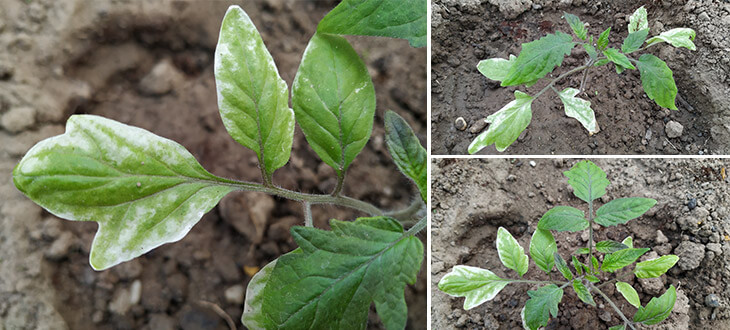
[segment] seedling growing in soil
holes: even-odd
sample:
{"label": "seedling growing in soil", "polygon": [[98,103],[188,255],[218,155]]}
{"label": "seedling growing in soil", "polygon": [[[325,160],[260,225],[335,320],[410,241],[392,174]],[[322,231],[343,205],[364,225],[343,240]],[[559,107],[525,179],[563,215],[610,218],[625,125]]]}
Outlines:
{"label": "seedling growing in soil", "polygon": [[[496,244],[500,260],[508,268],[518,272],[519,279],[501,278],[489,270],[459,264],[441,279],[438,286],[441,291],[456,297],[466,297],[464,308],[468,310],[494,298],[509,283],[526,283],[543,285],[536,290],[527,292],[530,298],[522,309],[521,315],[524,329],[535,329],[547,325],[551,314],[555,318],[566,287],[571,286],[579,299],[595,307],[593,293],[600,295],[620,316],[622,323],[609,329],[635,329],[638,324],[652,325],[661,322],[670,315],[676,301],[676,290],[672,284],[660,297],[651,299],[648,304],[642,306],[638,294],[630,284],[620,281],[626,274],[606,280],[609,275],[635,263],[649,248],[634,248],[631,236],[620,242],[609,240],[594,243],[592,224],[596,223],[605,227],[623,224],[642,215],[656,204],[656,200],[645,198],[617,198],[603,205],[594,213],[594,201],[606,194],[605,189],[610,183],[601,169],[589,161],[581,161],[564,173],[576,197],[588,203],[587,218],[583,210],[567,206],[556,206],[545,213],[540,220],[530,242],[529,252],[536,266],[552,279],[552,272],[554,268],[567,280],[530,280],[521,278],[529,269],[529,259],[516,239],[503,227],[498,228]],[[587,247],[576,250],[569,260],[574,268],[558,253],[556,241],[550,230],[576,232],[589,229],[589,239]],[[639,278],[658,278],[676,264],[679,259],[676,255],[666,255],[658,258],[637,263],[632,274]],[[638,309],[632,320],[628,319],[612,300],[600,289],[612,283],[630,304]],[[603,253],[602,263],[593,253]],[[583,262],[578,260],[584,256]]]}
{"label": "seedling growing in soil", "polygon": [[[186,149],[179,144],[142,129],[93,115],[74,115],[68,120],[65,134],[40,141],[23,158],[13,171],[15,187],[53,214],[69,220],[96,221],[99,227],[90,251],[90,265],[97,270],[103,270],[139,256],[163,244],[178,241],[224,196],[233,191],[253,191],[266,193],[302,202],[305,227],[292,227],[291,233],[299,248],[269,263],[251,279],[247,291],[242,321],[248,328],[365,328],[370,305],[374,302],[381,319],[387,329],[403,329],[408,316],[403,287],[415,282],[423,257],[423,244],[414,236],[426,226],[426,218],[421,215],[426,197],[427,153],[408,124],[394,112],[387,110],[384,120],[388,150],[397,167],[418,186],[420,195],[409,208],[388,213],[371,204],[342,194],[348,167],[368,141],[372,130],[376,104],[374,87],[365,65],[347,40],[333,33],[376,34],[367,28],[375,25],[385,29],[380,35],[405,38],[418,45],[425,39],[425,1],[416,1],[418,5],[398,12],[399,1],[345,1],[340,4],[353,10],[344,13],[339,6],[326,17],[306,48],[291,90],[293,109],[289,108],[289,91],[255,26],[244,11],[237,6],[230,7],[223,20],[215,55],[214,68],[220,113],[225,127],[233,139],[256,153],[262,177],[262,184],[217,177],[205,170]],[[310,146],[336,173],[337,183],[331,194],[315,195],[284,189],[274,184],[273,173],[289,161],[296,120]],[[370,215],[351,222],[330,220],[331,231],[313,228],[311,204],[331,204],[351,208]],[[352,19],[366,23],[341,31],[336,29]],[[406,232],[402,223],[414,224]]]}
{"label": "seedling growing in soil", "polygon": [[[501,152],[511,145],[529,125],[532,117],[531,103],[550,89],[556,92],[563,104],[567,116],[578,120],[591,136],[600,131],[590,101],[577,97],[585,91],[587,77],[591,68],[613,63],[618,74],[627,69],[633,70],[638,68],[644,90],[649,98],[662,107],[677,110],[675,103],[677,89],[672,72],[665,62],[651,54],[643,54],[637,60],[629,55],[645,50],[656,44],[666,42],[674,46],[696,50],[694,43],[695,31],[688,28],[675,28],[648,39],[649,29],[646,9],[642,6],[631,15],[628,27],[629,34],[624,40],[620,50],[608,47],[610,28],[603,31],[595,42],[593,36],[588,34],[586,27],[577,16],[567,13],[564,16],[579,41],[575,42],[572,36],[559,31],[523,45],[519,56],[510,55],[510,59],[494,58],[480,61],[477,67],[479,71],[489,79],[501,81],[501,86],[513,86],[524,85],[530,87],[562,64],[565,55],[569,55],[576,45],[581,45],[587,55],[585,64],[561,74],[533,96],[518,90],[514,92],[515,99],[484,120],[490,124],[488,129],[473,140],[468,149],[471,155],[492,144]],[[560,91],[554,87],[556,82],[582,71],[583,75],[578,89],[570,87]]]}

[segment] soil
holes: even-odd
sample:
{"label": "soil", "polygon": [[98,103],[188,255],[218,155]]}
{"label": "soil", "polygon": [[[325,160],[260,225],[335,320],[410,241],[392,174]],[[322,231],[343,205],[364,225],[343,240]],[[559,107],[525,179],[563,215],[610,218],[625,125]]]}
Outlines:
{"label": "soil", "polygon": [[[598,159],[593,161],[606,172],[611,184],[597,206],[619,197],[645,197],[657,199],[658,203],[643,216],[626,224],[608,228],[594,226],[596,240],[621,240],[630,235],[634,237],[634,247],[648,247],[652,249],[644,258],[676,253],[680,258],[680,262],[657,280],[638,280],[626,270],[617,274],[630,274],[627,281],[636,288],[644,305],[653,297],[662,294],[671,283],[678,288],[676,305],[669,319],[651,329],[730,329],[730,291],[727,284],[730,277],[730,204],[725,197],[730,191],[727,177],[722,176],[729,163],[727,159]],[[473,159],[467,160],[437,159],[432,164],[432,288],[455,265],[463,264],[488,269],[505,278],[515,278],[515,273],[502,266],[495,247],[497,229],[502,226],[509,230],[528,252],[530,238],[540,217],[549,209],[558,205],[567,205],[586,210],[585,203],[576,198],[562,173],[570,168],[577,159]],[[432,329],[521,329],[520,312],[528,297],[525,291],[537,289],[533,284],[507,285],[494,299],[468,311],[463,310],[463,298],[453,298],[436,289],[432,290]],[[596,308],[582,303],[571,289],[567,289],[559,308],[559,315],[548,323],[547,329],[604,329],[620,323],[619,317],[602,298],[595,296]],[[565,257],[588,242],[588,233],[555,232],[559,252]],[[625,314],[631,317],[636,311],[609,285],[605,291]],[[532,263],[525,278],[546,280],[547,276]]]}
{"label": "soil", "polygon": [[[697,50],[678,49],[665,44],[648,50],[664,60],[673,71],[678,90],[677,103],[679,111],[662,109],[647,97],[643,90],[637,69],[617,75],[612,64],[591,70],[587,84],[587,90],[581,97],[590,101],[601,131],[592,136],[575,120],[566,116],[561,102],[554,93],[547,93],[532,103],[532,121],[516,142],[506,150],[506,154],[726,154],[730,149],[730,41],[730,4],[725,0],[599,1],[570,0],[432,0],[432,153],[436,155],[466,154],[468,145],[483,129],[478,123],[512,100],[516,88],[533,95],[542,89],[551,78],[582,64],[586,55],[578,46],[548,78],[529,88],[522,86],[500,87],[498,82],[487,79],[475,67],[480,60],[519,54],[520,45],[556,31],[571,33],[570,28],[561,16],[564,11],[578,15],[582,21],[589,24],[589,33],[595,36],[607,28],[612,28],[609,46],[618,48],[627,33],[628,16],[642,4],[647,8],[651,35],[677,27],[691,27],[697,32]],[[664,127],[672,120],[684,126],[681,136],[669,139]],[[559,89],[579,86],[581,76],[572,76],[557,83]],[[459,130],[455,123],[460,116],[467,122],[465,130]],[[490,145],[479,154],[497,154],[495,147]]]}
{"label": "soil", "polygon": [[[287,229],[303,223],[301,204],[256,193],[231,193],[180,241],[160,247],[144,256],[102,272],[96,272],[88,265],[88,253],[97,224],[63,221],[53,217],[18,192],[12,184],[11,171],[22,155],[40,139],[63,133],[65,120],[73,113],[96,114],[139,127],[181,143],[214,175],[260,182],[255,153],[237,144],[227,133],[218,114],[212,61],[220,23],[229,3],[223,2],[37,0],[29,1],[3,1],[0,12],[0,58],[0,174],[0,287],[0,329],[225,329],[229,328],[210,303],[217,305],[240,327],[242,291],[257,269],[296,247]],[[348,37],[365,61],[372,76],[377,94],[376,120],[371,141],[350,168],[344,194],[389,209],[405,208],[418,193],[393,164],[384,145],[383,114],[389,108],[404,116],[424,142],[426,134],[426,50],[409,48],[407,41],[382,38]],[[290,87],[302,54],[318,22],[337,1],[292,1],[266,0],[241,5],[257,26],[285,81]],[[336,183],[333,171],[320,161],[297,128],[290,163],[275,174],[274,182],[286,188],[311,193],[329,193]],[[426,262],[416,285],[405,288],[409,311],[408,329],[426,328]],[[314,206],[315,225],[325,229],[329,218],[350,219],[364,214],[332,206]],[[381,328],[377,316],[371,311],[369,327]]]}

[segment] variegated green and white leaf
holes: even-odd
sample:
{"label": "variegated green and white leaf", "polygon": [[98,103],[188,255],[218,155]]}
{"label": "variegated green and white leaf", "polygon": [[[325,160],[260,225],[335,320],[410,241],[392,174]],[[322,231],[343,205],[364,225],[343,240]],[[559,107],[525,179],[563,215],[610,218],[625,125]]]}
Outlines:
{"label": "variegated green and white leaf", "polygon": [[640,301],[638,294],[634,288],[630,284],[620,281],[615,284],[616,288],[630,304],[638,308],[641,306]]}
{"label": "variegated green and white leaf", "polygon": [[574,118],[579,121],[582,125],[590,134],[594,134],[599,131],[594,112],[590,107],[591,103],[589,101],[576,97],[580,91],[574,88],[567,88],[557,94],[563,103],[565,108],[565,112],[568,117]]}
{"label": "variegated green and white leaf", "polygon": [[507,267],[517,272],[521,278],[527,271],[529,266],[529,259],[524,250],[513,236],[503,227],[499,227],[497,237],[496,244],[500,260]]}
{"label": "variegated green and white leaf", "polygon": [[503,151],[514,142],[530,123],[532,117],[531,110],[531,104],[534,98],[527,94],[519,91],[515,91],[515,100],[511,101],[497,112],[487,117],[486,120],[490,124],[488,130],[482,133],[469,145],[468,151],[471,155],[489,145],[495,144],[496,149],[501,152]]}
{"label": "variegated green and white leaf", "polygon": [[679,257],[675,255],[666,255],[658,258],[637,263],[637,264],[634,270],[635,275],[639,278],[653,278],[658,277],[665,273],[677,263],[679,259]]}
{"label": "variegated green and white leaf", "polygon": [[630,16],[629,20],[628,29],[629,33],[631,33],[645,29],[649,29],[648,23],[647,12],[645,8],[641,6]]}
{"label": "variegated green and white leaf", "polygon": [[510,55],[509,60],[501,58],[492,58],[480,61],[477,66],[478,71],[486,77],[492,80],[503,81],[507,76],[512,66],[515,62],[517,57],[513,55]]}
{"label": "variegated green and white leaf", "polygon": [[531,239],[529,249],[530,255],[535,263],[540,269],[549,274],[554,266],[554,255],[557,251],[557,247],[555,239],[550,231],[536,228]]}
{"label": "variegated green and white leaf", "polygon": [[692,29],[688,28],[676,28],[661,33],[659,36],[655,36],[647,40],[646,43],[649,45],[662,42],[666,42],[676,47],[683,47],[692,50],[696,50],[696,47],[693,42],[696,36],[696,32]]}
{"label": "variegated green and white leaf", "polygon": [[13,171],[14,185],[35,202],[56,216],[71,220],[98,222],[99,228],[91,247],[90,264],[94,269],[102,270],[139,256],[163,244],[181,240],[208,210],[214,207],[222,197],[234,189],[227,180],[216,177],[205,170],[185,148],[175,142],[155,135],[145,130],[100,117],[89,115],[74,115],[68,120],[65,134],[43,140],[30,149]]}
{"label": "variegated green and white leaf", "polygon": [[454,267],[452,271],[444,276],[438,283],[438,288],[447,294],[457,297],[465,297],[464,309],[468,310],[494,298],[510,281],[500,278],[492,272],[488,270],[469,266],[459,265]]}

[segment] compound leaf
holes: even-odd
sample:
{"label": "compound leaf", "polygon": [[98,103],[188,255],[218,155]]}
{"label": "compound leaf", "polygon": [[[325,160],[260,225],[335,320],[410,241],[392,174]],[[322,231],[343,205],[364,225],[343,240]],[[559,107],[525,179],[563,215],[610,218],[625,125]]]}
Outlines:
{"label": "compound leaf", "polygon": [[569,180],[568,183],[573,189],[574,195],[584,201],[589,202],[601,197],[606,193],[605,189],[611,183],[607,180],[605,172],[593,163],[584,159],[583,161],[577,162],[570,170],[563,173]]}
{"label": "compound leaf", "polygon": [[376,310],[387,329],[404,329],[407,318],[407,308],[404,296],[405,284],[414,284],[423,258],[423,245],[418,238],[404,233],[403,228],[397,220],[385,217],[360,218],[353,222],[330,220],[331,232],[309,227],[293,227],[290,232],[300,249],[278,258],[270,271],[264,274],[265,283],[254,282],[247,295],[262,297],[258,305],[244,313],[242,320],[251,328],[365,329],[371,302],[375,303]]}
{"label": "compound leaf", "polygon": [[646,307],[640,306],[638,310],[634,316],[633,321],[643,323],[647,325],[651,325],[656,324],[666,319],[670,314],[676,301],[676,289],[672,284],[670,287],[664,294],[659,297],[653,297],[647,305]]}
{"label": "compound leaf", "polygon": [[615,199],[601,206],[596,212],[595,222],[607,227],[625,223],[642,215],[657,203],[655,199],[633,197],[635,198],[621,198]]}
{"label": "compound leaf", "polygon": [[666,255],[658,258],[637,263],[637,264],[634,270],[635,275],[639,278],[653,278],[658,277],[665,273],[679,261],[679,257],[675,255]]}
{"label": "compound leaf", "polygon": [[582,40],[585,40],[587,37],[587,30],[582,22],[578,16],[568,13],[564,12],[564,17],[571,27],[576,36]]}
{"label": "compound leaf", "polygon": [[676,47],[683,47],[692,50],[696,50],[696,47],[693,42],[697,33],[693,29],[687,28],[676,28],[661,33],[659,36],[655,36],[646,41],[648,45],[662,42],[666,42]]}
{"label": "compound leaf", "polygon": [[605,256],[601,269],[602,271],[613,272],[631,264],[635,262],[638,258],[649,250],[649,248],[627,248]]}
{"label": "compound leaf", "polygon": [[585,286],[579,279],[573,279],[572,284],[573,288],[579,298],[580,299],[584,302],[590,305],[595,307],[597,305],[596,304],[590,292]]}
{"label": "compound leaf", "polygon": [[634,288],[628,283],[619,281],[615,284],[616,288],[630,304],[638,308],[641,306],[640,300],[638,294]]}
{"label": "compound leaf", "polygon": [[664,61],[653,55],[649,54],[643,54],[639,59],[637,63],[643,87],[647,95],[651,99],[655,101],[659,106],[671,109],[676,111],[675,99],[677,92],[677,88],[671,70]]}
{"label": "compound leaf", "polygon": [[554,255],[557,251],[557,246],[554,237],[549,230],[545,230],[537,228],[536,229],[532,236],[529,249],[530,255],[537,266],[545,272],[549,274],[554,266]]}
{"label": "compound leaf", "polygon": [[549,284],[534,291],[529,289],[528,294],[530,299],[526,302],[524,312],[524,322],[528,329],[536,329],[543,326],[546,326],[550,316],[557,317],[558,309],[558,305],[562,299],[564,291],[554,284]]}
{"label": "compound leaf", "polygon": [[605,50],[604,49],[603,54],[619,68],[623,71],[623,69],[636,69],[625,55],[621,53],[616,49],[613,48],[609,48]]}
{"label": "compound leaf", "polygon": [[386,142],[388,149],[393,160],[402,173],[414,181],[419,189],[423,201],[426,202],[428,185],[427,178],[427,152],[418,139],[406,121],[393,111],[388,110],[385,114],[385,120]]}
{"label": "compound leaf", "polygon": [[500,260],[506,267],[516,271],[521,278],[527,271],[529,266],[529,257],[524,253],[524,249],[519,244],[515,238],[503,227],[499,227],[497,237],[496,244]]}
{"label": "compound leaf", "polygon": [[349,165],[366,144],[372,131],[375,107],[375,91],[369,74],[365,65],[346,39],[335,35],[315,34],[310,41],[305,51],[293,84],[292,101],[297,120],[309,144],[325,163],[334,168],[338,176],[343,176]]}
{"label": "compound leaf", "polygon": [[609,27],[600,34],[598,39],[597,42],[597,46],[599,50],[604,50],[607,46],[609,41],[609,37],[611,28]]}
{"label": "compound leaf", "polygon": [[648,30],[649,28],[648,23],[647,12],[644,6],[640,6],[630,17],[629,20],[628,29],[629,33],[633,33],[642,30]]}
{"label": "compound leaf", "polygon": [[527,94],[519,91],[514,91],[515,100],[511,101],[497,112],[487,117],[486,120],[490,124],[488,130],[482,133],[473,140],[469,146],[468,150],[470,154],[474,154],[485,147],[494,143],[497,150],[501,152],[514,142],[530,123],[532,117],[531,110],[531,104],[534,98]]}
{"label": "compound leaf", "polygon": [[438,289],[454,297],[465,297],[464,309],[468,310],[494,298],[510,281],[500,278],[489,270],[467,266],[459,265],[454,267],[452,271],[444,276],[438,283]]}
{"label": "compound leaf", "polygon": [[641,48],[648,35],[649,29],[643,29],[638,31],[630,33],[624,41],[622,45],[621,52],[628,54],[634,52]]}
{"label": "compound leaf", "polygon": [[556,206],[545,213],[538,223],[538,228],[546,230],[567,231],[571,231],[573,232],[582,230],[588,227],[588,221],[585,219],[583,211],[569,206]]}
{"label": "compound leaf", "polygon": [[426,46],[427,26],[427,2],[423,0],[344,0],[325,16],[318,25],[317,31],[325,33],[355,35],[378,36],[407,39],[413,48]]}
{"label": "compound leaf", "polygon": [[590,107],[590,101],[575,97],[580,91],[574,88],[566,88],[566,89],[558,93],[558,95],[564,105],[566,115],[579,121],[582,125],[589,133],[594,134],[599,131],[596,121],[594,112]]}
{"label": "compound leaf", "polygon": [[508,73],[511,69],[515,62],[517,57],[513,55],[510,55],[509,60],[500,58],[492,58],[480,61],[477,66],[478,71],[482,74],[489,79],[502,82],[506,78]]}
{"label": "compound leaf", "polygon": [[231,136],[242,145],[256,152],[259,162],[266,174],[264,180],[269,181],[272,173],[287,163],[291,152],[294,129],[294,114],[288,105],[288,90],[286,82],[280,77],[273,59],[264,44],[258,31],[246,13],[239,6],[231,6],[226,13],[222,23],[218,43],[216,48],[214,66],[219,110],[225,127]]}
{"label": "compound leaf", "polygon": [[630,248],[629,247],[622,243],[610,240],[604,240],[606,241],[601,241],[597,243],[596,244],[596,249],[598,252],[605,253],[613,253],[623,249]]}
{"label": "compound leaf", "polygon": [[563,276],[565,278],[568,280],[572,280],[573,279],[573,275],[568,266],[566,262],[558,252],[555,252],[554,255],[555,265],[558,270]]}
{"label": "compound leaf", "polygon": [[569,55],[572,49],[575,45],[570,35],[558,31],[554,34],[550,34],[537,40],[522,45],[522,49],[514,64],[512,66],[506,78],[502,82],[501,86],[511,86],[523,84],[533,83],[544,76],[553,71],[556,66],[560,66],[565,55]]}
{"label": "compound leaf", "polygon": [[214,207],[222,197],[234,189],[229,185],[230,181],[216,177],[205,170],[186,149],[176,142],[155,135],[145,130],[93,115],[73,115],[67,122],[65,134],[43,140],[30,149],[13,171],[14,185],[32,200],[56,216],[71,220],[98,222],[99,226],[90,250],[90,265],[97,270],[102,270],[139,256],[163,244],[181,240],[204,214]]}

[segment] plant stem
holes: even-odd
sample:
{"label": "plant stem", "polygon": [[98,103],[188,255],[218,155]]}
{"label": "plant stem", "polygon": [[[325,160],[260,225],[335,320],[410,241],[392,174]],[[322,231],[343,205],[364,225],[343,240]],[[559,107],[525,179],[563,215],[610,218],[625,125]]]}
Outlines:
{"label": "plant stem", "polygon": [[555,83],[564,78],[575,73],[586,69],[590,67],[587,65],[582,65],[584,66],[577,67],[567,72],[562,74],[553,80],[539,92],[532,99],[536,99],[546,91],[552,87]]}
{"label": "plant stem", "polygon": [[516,283],[520,283],[541,284],[554,284],[567,285],[571,283],[572,282],[556,281],[551,280],[549,281],[532,280],[514,279],[505,279],[507,280]]}
{"label": "plant stem", "polygon": [[593,220],[593,199],[588,202],[589,206],[589,212],[588,216],[589,228],[589,240],[588,244],[589,254],[589,258],[588,263],[590,268],[593,273],[593,270],[594,272],[592,259],[593,259],[592,253],[593,245],[593,226],[592,228]]}
{"label": "plant stem", "polygon": [[340,196],[341,193],[344,185],[344,173],[340,173],[342,174],[338,174],[338,179],[335,187],[331,195],[334,196]]}
{"label": "plant stem", "polygon": [[421,199],[415,199],[409,206],[403,209],[387,212],[384,215],[394,218],[401,221],[411,220],[416,214],[420,212],[424,205]]}
{"label": "plant stem", "polygon": [[426,227],[428,222],[426,217],[422,217],[418,222],[405,232],[405,235],[409,235],[414,236]]}
{"label": "plant stem", "polygon": [[626,324],[632,329],[636,329],[634,326],[633,322],[629,321],[626,317],[610,298],[604,293],[599,289],[591,283],[587,283],[589,284],[589,288],[595,291],[601,295],[612,307],[619,315],[624,322]]}
{"label": "plant stem", "polygon": [[583,76],[581,82],[579,93],[580,94],[584,92],[585,83],[587,78],[588,73],[595,62],[594,60],[590,60],[586,65],[589,67],[583,72]]}
{"label": "plant stem", "polygon": [[311,203],[305,201],[303,204],[304,211],[305,225],[307,227],[313,227],[313,221],[311,207]]}

